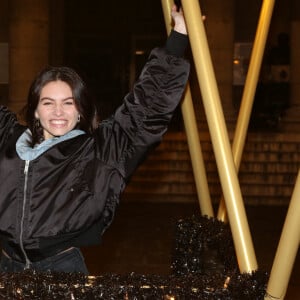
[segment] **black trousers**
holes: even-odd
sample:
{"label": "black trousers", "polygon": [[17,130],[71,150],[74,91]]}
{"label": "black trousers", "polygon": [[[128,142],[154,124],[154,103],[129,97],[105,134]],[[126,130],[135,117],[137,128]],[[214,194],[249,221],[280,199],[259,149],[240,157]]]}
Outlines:
{"label": "black trousers", "polygon": [[[59,253],[55,255],[42,260],[31,263],[29,268],[38,272],[52,271],[59,272],[80,272],[88,276],[88,271],[82,254],[80,249],[74,247]],[[0,272],[22,272],[25,268],[25,263],[20,262],[10,258],[7,254],[2,252],[0,263]]]}

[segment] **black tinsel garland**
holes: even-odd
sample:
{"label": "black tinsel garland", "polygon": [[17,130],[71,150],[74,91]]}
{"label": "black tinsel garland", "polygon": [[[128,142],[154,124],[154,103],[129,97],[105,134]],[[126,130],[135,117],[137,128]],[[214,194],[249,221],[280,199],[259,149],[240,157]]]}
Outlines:
{"label": "black tinsel garland", "polygon": [[267,274],[259,271],[252,274],[221,274],[217,273],[213,275],[189,275],[179,276],[171,275],[167,276],[151,275],[141,275],[133,273],[125,275],[108,274],[101,276],[94,277],[73,273],[58,273],[52,272],[40,273],[29,270],[17,273],[0,273],[0,299],[13,300],[32,300],[39,299],[50,300],[74,299],[81,300],[104,299],[117,300],[132,299],[136,300],[149,299],[160,299],[165,300],[170,299],[193,300],[199,299],[206,300],[219,299],[230,300],[234,299],[239,300],[257,300],[264,299],[265,285],[267,278]]}
{"label": "black tinsel garland", "polygon": [[175,230],[174,246],[171,267],[171,274],[162,276],[158,275],[143,275],[132,273],[124,275],[110,274],[94,277],[76,273],[50,272],[41,273],[29,270],[18,273],[0,273],[0,299],[11,300],[33,300],[37,299],[50,300],[56,299],[83,300],[105,299],[114,300],[152,300],[156,299],[169,300],[194,300],[198,299],[205,300],[263,300],[265,293],[268,278],[268,274],[259,270],[249,274],[240,274],[238,268],[229,225],[215,219],[201,216],[193,216],[187,219],[178,221]]}
{"label": "black tinsel garland", "polygon": [[231,232],[229,225],[214,218],[198,215],[193,215],[191,218],[182,219],[177,221],[175,228],[174,247],[173,245],[171,268],[173,273],[178,275],[191,274],[209,274],[217,272],[223,273],[229,271],[236,271],[238,268]]}

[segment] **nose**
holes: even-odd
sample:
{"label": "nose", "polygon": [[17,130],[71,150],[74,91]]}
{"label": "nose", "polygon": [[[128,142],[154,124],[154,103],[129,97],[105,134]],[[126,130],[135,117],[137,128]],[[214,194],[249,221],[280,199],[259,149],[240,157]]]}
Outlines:
{"label": "nose", "polygon": [[63,113],[63,109],[61,105],[60,104],[56,104],[54,107],[54,112],[56,116],[61,116]]}

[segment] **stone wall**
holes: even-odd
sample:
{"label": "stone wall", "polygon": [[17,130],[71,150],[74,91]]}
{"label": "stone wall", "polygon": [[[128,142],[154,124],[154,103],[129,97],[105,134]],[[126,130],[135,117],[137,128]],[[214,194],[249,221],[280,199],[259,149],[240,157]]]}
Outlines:
{"label": "stone wall", "polygon": [[[247,139],[239,171],[239,182],[244,201],[248,204],[256,204],[275,205],[288,204],[292,194],[300,162],[300,134],[287,135],[279,134],[262,134],[250,133]],[[149,156],[133,176],[125,192],[124,197],[129,200],[146,201],[192,202],[198,200],[187,142],[184,134],[167,134],[163,141]],[[222,193],[214,153],[210,139],[207,134],[202,134],[200,138],[210,195],[214,204],[218,204]]]}

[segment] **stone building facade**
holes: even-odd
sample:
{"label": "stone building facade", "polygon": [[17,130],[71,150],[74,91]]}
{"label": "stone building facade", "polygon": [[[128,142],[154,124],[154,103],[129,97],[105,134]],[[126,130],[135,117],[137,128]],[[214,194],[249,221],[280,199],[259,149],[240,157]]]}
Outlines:
{"label": "stone building facade", "polygon": [[[131,85],[151,48],[164,41],[166,35],[160,1],[122,1],[116,9],[115,3],[90,0],[86,2],[74,0],[2,0],[0,5],[0,63],[3,69],[0,75],[0,101],[19,114],[26,101],[28,87],[35,74],[46,65],[68,64],[86,76],[99,102],[99,107],[104,117],[112,112]],[[269,106],[262,113],[258,107],[258,114],[253,116],[248,134],[239,174],[241,189],[245,202],[255,204],[287,204],[291,196],[299,166],[300,158],[299,152],[300,146],[299,120],[300,104],[300,42],[298,38],[300,30],[300,5],[298,0],[278,0],[275,4],[266,50],[277,46],[278,35],[283,32],[289,36],[289,50],[288,73],[284,80],[288,85],[288,93],[284,99],[289,104],[275,117],[276,121],[272,123],[274,115],[270,114],[273,105]],[[238,114],[238,106],[243,86],[236,86],[234,80],[234,54],[237,46],[244,45],[250,47],[254,40],[262,1],[254,0],[232,0],[226,1],[204,0],[200,2],[202,13],[206,15],[205,27],[229,136],[233,137]],[[182,119],[179,111],[175,116],[169,132],[163,142],[137,171],[125,193],[125,198],[140,201],[147,199],[151,201],[198,201]],[[201,96],[195,73],[192,67],[190,82],[197,121],[212,198],[216,204],[222,194]],[[258,93],[256,101],[272,101],[263,96]],[[265,59],[262,68],[270,67]],[[140,49],[144,53],[138,55]]]}

